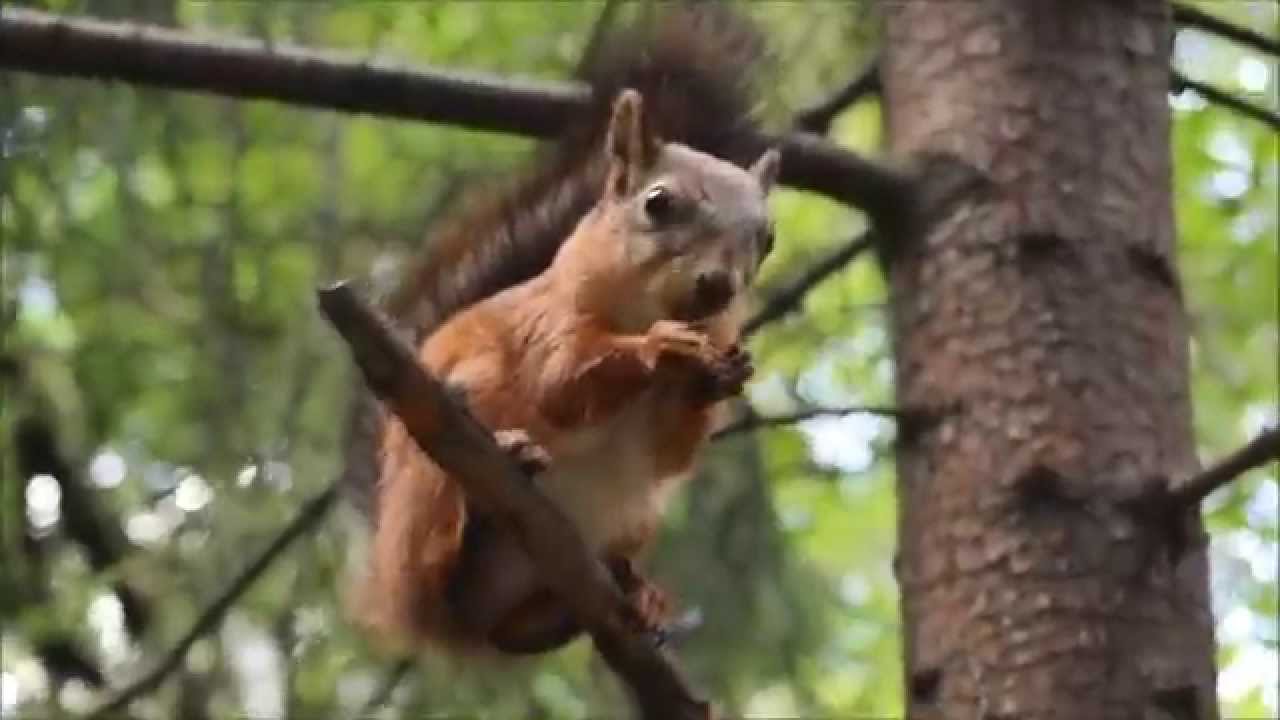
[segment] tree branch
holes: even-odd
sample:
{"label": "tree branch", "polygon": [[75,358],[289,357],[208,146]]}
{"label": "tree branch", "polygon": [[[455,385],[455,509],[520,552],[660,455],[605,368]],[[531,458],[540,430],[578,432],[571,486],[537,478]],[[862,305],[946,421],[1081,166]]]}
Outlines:
{"label": "tree branch", "polygon": [[1175,90],[1189,89],[1202,96],[1205,100],[1236,112],[1269,125],[1273,128],[1280,129],[1280,115],[1261,106],[1256,105],[1212,85],[1191,79],[1176,69],[1171,71],[1172,84]]}
{"label": "tree branch", "polygon": [[796,129],[821,135],[827,133],[833,120],[838,114],[868,95],[878,93],[881,89],[878,57],[869,62],[867,66],[847,84],[833,93],[827,98],[797,113],[794,123]]}
{"label": "tree branch", "polygon": [[[387,62],[285,45],[266,46],[243,39],[213,39],[159,27],[63,17],[31,10],[4,8],[0,17],[0,66],[46,75],[116,80],[166,89],[203,92],[248,99],[267,99],[308,107],[366,113],[546,138],[558,134],[570,119],[585,112],[590,95],[583,85],[544,84],[424,68],[401,68]],[[906,174],[804,133],[779,136],[760,135],[755,141],[778,146],[783,155],[781,181],[796,188],[813,191],[881,217],[895,213],[911,184]]]}
{"label": "tree branch", "polygon": [[596,61],[599,55],[602,43],[609,37],[609,33],[613,26],[617,12],[621,5],[620,0],[606,0],[605,4],[601,10],[592,26],[588,38],[577,65],[579,72],[589,69]]}
{"label": "tree branch", "polygon": [[384,323],[343,283],[317,293],[322,311],[346,341],[370,388],[395,412],[420,447],[461,484],[469,500],[485,507],[501,525],[509,529],[535,563],[543,580],[553,589],[588,630],[597,648],[611,669],[627,683],[645,718],[708,718],[710,705],[696,698],[666,655],[640,634],[633,632],[625,621],[625,599],[601,563],[586,548],[575,526],[522,474],[511,459],[498,448],[490,433],[453,399],[443,386],[417,363],[410,347],[392,335]]}
{"label": "tree branch", "polygon": [[332,485],[305,503],[292,521],[214,600],[195,621],[187,632],[153,670],[120,691],[116,696],[89,715],[87,720],[115,717],[130,703],[158,687],[183,661],[187,653],[199,638],[216,629],[230,608],[293,542],[318,525],[331,509],[337,496],[336,487]]}
{"label": "tree branch", "polygon": [[765,325],[778,320],[798,308],[809,291],[824,280],[842,269],[874,245],[872,232],[867,231],[849,241],[826,257],[815,263],[790,282],[771,294],[761,309],[744,324],[742,333],[744,337],[751,335]]}
{"label": "tree branch", "polygon": [[[54,478],[62,493],[63,530],[69,538],[82,548],[90,566],[95,572],[102,573],[116,566],[128,552],[129,544],[118,524],[100,506],[94,494],[61,451],[53,429],[45,419],[30,416],[18,421],[14,435],[20,474],[25,478],[44,473]],[[111,589],[121,604],[126,626],[131,636],[140,638],[150,624],[152,613],[150,601],[123,578],[111,582]]]}
{"label": "tree branch", "polygon": [[1194,7],[1175,3],[1173,12],[1175,23],[1212,33],[1273,56],[1280,56],[1280,41],[1265,36],[1251,29],[1239,26]]}
{"label": "tree branch", "polygon": [[1246,472],[1280,458],[1280,425],[1265,430],[1244,446],[1192,477],[1172,488],[1170,492],[1173,504],[1179,507],[1191,507],[1197,505],[1215,490],[1227,484]]}
{"label": "tree branch", "polygon": [[846,406],[842,407],[813,407],[782,415],[764,416],[751,412],[714,433],[712,439],[719,440],[725,437],[761,429],[791,425],[819,417],[839,417],[855,414],[867,414],[896,419],[902,417],[902,412],[895,408],[880,406]]}

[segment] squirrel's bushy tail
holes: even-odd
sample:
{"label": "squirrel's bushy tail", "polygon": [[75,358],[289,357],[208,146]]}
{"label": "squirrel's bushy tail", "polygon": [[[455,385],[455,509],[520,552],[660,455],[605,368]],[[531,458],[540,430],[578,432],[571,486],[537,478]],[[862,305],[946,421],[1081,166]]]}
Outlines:
{"label": "squirrel's bushy tail", "polygon": [[[589,110],[557,140],[539,151],[527,173],[510,184],[476,187],[431,230],[422,257],[407,271],[399,287],[385,302],[384,311],[419,340],[459,310],[533,277],[548,268],[557,250],[596,201],[607,171],[601,146],[615,96],[626,87],[643,94],[645,119],[665,141],[679,142],[745,167],[762,151],[755,134],[757,102],[751,86],[763,54],[763,37],[751,21],[721,3],[679,3],[658,10],[635,24],[604,32],[580,64],[577,76],[593,88]],[[380,423],[375,402],[362,392],[354,414],[344,483],[359,508],[372,517],[377,471],[376,446]]]}
{"label": "squirrel's bushy tail", "polygon": [[555,251],[596,201],[606,171],[600,147],[617,93],[628,86],[643,95],[646,119],[666,141],[677,141],[744,166],[762,149],[751,145],[756,102],[750,87],[753,67],[761,57],[762,37],[747,19],[719,3],[681,4],[640,22],[603,34],[576,74],[592,88],[592,104],[581,120],[535,158],[529,173],[509,186],[478,187],[432,231],[420,264],[410,272],[386,309],[420,333],[427,331],[462,308],[536,275],[549,266]]}

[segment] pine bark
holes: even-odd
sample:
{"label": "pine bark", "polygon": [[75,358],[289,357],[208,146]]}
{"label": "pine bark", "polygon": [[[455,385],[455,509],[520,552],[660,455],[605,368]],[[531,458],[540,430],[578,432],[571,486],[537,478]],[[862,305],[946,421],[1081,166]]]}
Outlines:
{"label": "pine bark", "polygon": [[884,104],[891,149],[898,157],[944,159],[972,176],[958,191],[924,190],[937,201],[918,207],[911,221],[893,229],[887,268],[892,298],[898,402],[903,409],[928,411],[935,421],[903,425],[898,445],[900,538],[896,568],[901,589],[909,717],[953,720],[1035,718],[1216,720],[1214,651],[1204,535],[1197,513],[1171,518],[1146,501],[1157,487],[1196,472],[1188,375],[1188,324],[1176,270],[1168,108],[1170,11],[1163,0],[923,0],[885,4]]}

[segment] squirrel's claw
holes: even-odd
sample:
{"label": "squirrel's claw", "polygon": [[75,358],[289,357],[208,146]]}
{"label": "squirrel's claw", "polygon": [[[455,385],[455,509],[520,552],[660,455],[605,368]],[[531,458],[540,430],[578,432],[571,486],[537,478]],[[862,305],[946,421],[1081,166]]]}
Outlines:
{"label": "squirrel's claw", "polygon": [[718,364],[723,353],[715,347],[706,333],[693,324],[677,321],[663,320],[654,323],[646,336],[645,361],[651,367],[655,367],[662,361],[681,361],[708,368]]}
{"label": "squirrel's claw", "polygon": [[517,463],[523,473],[531,477],[543,472],[550,466],[551,458],[545,448],[535,442],[524,429],[509,429],[496,431],[493,437],[501,449]]}
{"label": "squirrel's claw", "polygon": [[661,626],[648,631],[650,641],[655,648],[661,648],[667,645],[670,638],[670,634],[666,628]]}
{"label": "squirrel's claw", "polygon": [[669,601],[665,592],[639,574],[630,559],[623,557],[616,557],[609,560],[608,567],[626,598],[627,602],[624,608],[624,622],[652,641],[656,647],[664,646],[670,637],[665,621],[669,614]]}
{"label": "squirrel's claw", "polygon": [[650,330],[646,339],[645,363],[654,368],[662,362],[672,362],[693,372],[696,400],[703,402],[717,402],[740,393],[754,371],[750,356],[740,345],[736,344],[726,349],[717,348],[706,333],[696,324],[673,321],[658,321]]}

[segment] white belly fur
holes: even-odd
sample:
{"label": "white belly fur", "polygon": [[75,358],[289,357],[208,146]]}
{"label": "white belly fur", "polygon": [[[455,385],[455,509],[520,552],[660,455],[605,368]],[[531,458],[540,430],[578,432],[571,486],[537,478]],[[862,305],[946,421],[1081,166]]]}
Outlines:
{"label": "white belly fur", "polygon": [[680,484],[673,478],[657,479],[654,467],[653,412],[647,399],[631,405],[606,423],[559,439],[555,447],[548,448],[552,457],[551,467],[539,479],[539,485],[579,529],[588,547],[595,551],[602,551],[613,541],[656,524],[673,489]]}

